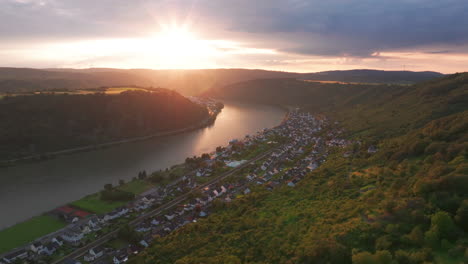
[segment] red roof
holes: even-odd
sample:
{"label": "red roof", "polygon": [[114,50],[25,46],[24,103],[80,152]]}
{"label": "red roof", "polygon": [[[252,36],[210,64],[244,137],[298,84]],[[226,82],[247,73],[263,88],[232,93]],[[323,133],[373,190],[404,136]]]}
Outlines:
{"label": "red roof", "polygon": [[87,216],[91,214],[85,211],[79,210],[78,210],[73,213],[73,214],[78,217],[83,218],[87,217]]}
{"label": "red roof", "polygon": [[65,205],[65,206],[60,207],[56,209],[58,211],[63,213],[68,214],[74,211],[75,209],[69,206]]}

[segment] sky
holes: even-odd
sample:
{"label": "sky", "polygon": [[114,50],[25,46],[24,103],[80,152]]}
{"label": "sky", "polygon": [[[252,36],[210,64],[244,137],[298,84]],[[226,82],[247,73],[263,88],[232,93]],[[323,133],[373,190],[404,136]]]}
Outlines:
{"label": "sky", "polygon": [[302,72],[314,72],[328,70],[366,69],[432,71],[447,73],[468,71],[468,0],[244,0],[0,0],[0,66],[8,67],[59,68],[81,68],[100,67],[123,68],[179,69],[225,68],[248,68]]}

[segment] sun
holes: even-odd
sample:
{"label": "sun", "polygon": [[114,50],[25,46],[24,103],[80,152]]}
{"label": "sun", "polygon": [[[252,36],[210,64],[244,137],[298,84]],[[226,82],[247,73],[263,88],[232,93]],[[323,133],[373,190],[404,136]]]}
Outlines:
{"label": "sun", "polygon": [[153,51],[151,52],[159,57],[164,57],[170,60],[184,60],[188,61],[192,58],[207,54],[208,47],[204,41],[196,38],[195,34],[189,30],[187,26],[169,25],[165,25],[161,27],[161,31],[154,34],[150,39],[150,47],[146,48]]}

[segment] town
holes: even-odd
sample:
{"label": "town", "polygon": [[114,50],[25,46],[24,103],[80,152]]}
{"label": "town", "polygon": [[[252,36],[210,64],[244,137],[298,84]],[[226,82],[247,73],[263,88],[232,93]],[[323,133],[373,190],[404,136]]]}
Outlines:
{"label": "town", "polygon": [[[254,135],[246,135],[242,140],[234,139],[225,147],[219,147],[212,153],[204,154],[198,158],[187,158],[186,163],[194,166],[192,171],[164,186],[157,186],[140,194],[127,204],[108,213],[100,215],[94,214],[66,205],[53,210],[54,214],[69,221],[69,225],[65,228],[45,236],[23,247],[8,253],[0,257],[0,264],[23,263],[64,263],[68,264],[87,263],[125,263],[130,257],[139,253],[145,248],[150,246],[155,236],[164,236],[186,225],[208,216],[219,203],[229,203],[238,197],[248,195],[256,188],[261,187],[271,191],[277,187],[283,185],[293,188],[308,174],[320,166],[326,159],[330,147],[344,147],[352,143],[340,137],[342,131],[333,129],[326,117],[307,113],[294,109],[289,112],[281,124],[274,128],[266,129]],[[118,238],[126,240],[125,245],[118,247],[109,247],[109,242]]]}

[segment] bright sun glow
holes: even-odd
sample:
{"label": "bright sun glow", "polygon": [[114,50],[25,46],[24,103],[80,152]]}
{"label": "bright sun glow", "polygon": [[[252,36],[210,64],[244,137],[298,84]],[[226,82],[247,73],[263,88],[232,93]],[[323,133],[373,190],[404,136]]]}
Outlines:
{"label": "bright sun glow", "polygon": [[17,49],[13,48],[7,51],[9,55],[17,53],[26,54],[35,61],[42,61],[46,60],[55,63],[55,67],[78,68],[101,67],[136,68],[172,69],[218,68],[229,61],[231,67],[239,67],[237,56],[271,56],[276,54],[275,50],[252,48],[242,43],[225,40],[202,39],[197,37],[195,33],[186,26],[170,24],[161,26],[159,31],[142,38],[104,39],[95,39],[58,43],[45,43],[28,50]]}

